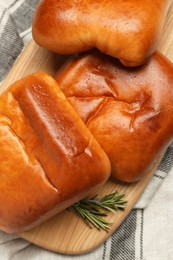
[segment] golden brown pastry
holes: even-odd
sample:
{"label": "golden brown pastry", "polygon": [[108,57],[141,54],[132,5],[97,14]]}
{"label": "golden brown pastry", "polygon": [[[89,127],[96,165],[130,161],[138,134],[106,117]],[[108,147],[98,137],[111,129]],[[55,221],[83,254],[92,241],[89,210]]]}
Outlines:
{"label": "golden brown pastry", "polygon": [[173,65],[160,54],[156,53],[152,56],[148,63],[138,68],[125,68],[116,60],[98,52],[91,52],[79,56],[67,62],[57,74],[56,79],[65,95],[68,99],[107,154],[111,162],[113,177],[122,181],[130,182],[137,181],[143,177],[160,159],[173,138]]}
{"label": "golden brown pastry", "polygon": [[154,52],[161,34],[167,12],[170,4],[172,0],[113,0],[84,0],[86,1],[78,0],[41,0],[36,11],[33,21],[33,37],[38,44],[54,52],[62,54],[69,54],[86,51],[95,47],[104,53],[108,54],[121,60],[121,62],[127,66],[136,66],[144,63],[149,56]]}
{"label": "golden brown pastry", "polygon": [[87,196],[92,193],[105,183],[110,175],[110,164],[109,159],[67,100],[58,86],[55,80],[45,73],[38,73],[27,77],[13,84],[11,88],[0,97],[0,202],[0,229],[9,233],[18,233],[29,229],[35,226],[66,208],[75,202]]}

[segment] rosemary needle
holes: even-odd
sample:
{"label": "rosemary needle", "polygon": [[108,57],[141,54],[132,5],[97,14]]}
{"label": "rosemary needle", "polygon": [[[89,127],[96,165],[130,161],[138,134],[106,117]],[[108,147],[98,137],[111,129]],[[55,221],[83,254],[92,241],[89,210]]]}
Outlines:
{"label": "rosemary needle", "polygon": [[90,228],[94,227],[98,229],[99,230],[103,230],[108,231],[110,228],[110,224],[112,224],[108,222],[104,219],[101,217],[107,216],[107,212],[110,211],[115,213],[119,210],[124,210],[125,206],[127,202],[123,199],[125,195],[125,193],[120,193],[116,192],[105,196],[102,198],[98,198],[97,195],[96,195],[89,199],[84,199],[80,201],[69,207],[69,210],[71,210],[75,212],[79,217],[83,219],[83,220]]}

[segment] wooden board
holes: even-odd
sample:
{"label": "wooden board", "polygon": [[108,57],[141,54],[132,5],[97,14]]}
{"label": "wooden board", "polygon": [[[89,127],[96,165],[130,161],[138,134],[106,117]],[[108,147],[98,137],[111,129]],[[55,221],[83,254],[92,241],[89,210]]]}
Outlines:
{"label": "wooden board", "polygon": [[[113,223],[109,232],[102,231],[98,231],[95,229],[91,229],[84,224],[73,212],[64,211],[43,224],[32,230],[21,234],[21,237],[33,243],[49,250],[65,254],[82,254],[93,250],[104,242],[118,227],[131,210],[141,195],[155,172],[157,164],[154,169],[146,175],[144,179],[137,183],[133,184],[123,184],[109,180],[103,187],[99,194],[101,196],[116,191],[122,191],[126,192],[126,199],[128,203],[125,211],[116,214],[110,213],[107,220]],[[28,47],[24,51],[16,63],[0,88],[0,93],[1,93],[16,80],[28,74],[39,71],[45,71],[53,75],[60,65],[64,62],[65,58],[54,54],[37,46],[32,40]],[[159,50],[164,54],[173,62],[173,5],[170,9],[159,46]]]}

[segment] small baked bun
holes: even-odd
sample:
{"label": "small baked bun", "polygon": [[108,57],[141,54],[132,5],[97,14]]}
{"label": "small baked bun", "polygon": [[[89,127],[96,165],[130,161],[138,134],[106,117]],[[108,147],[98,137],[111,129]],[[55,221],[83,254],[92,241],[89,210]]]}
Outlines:
{"label": "small baked bun", "polygon": [[172,0],[113,0],[101,0],[97,1],[87,0],[83,1],[79,0],[41,0],[39,4],[34,17],[32,30],[34,39],[39,45],[59,54],[71,54],[85,51],[96,47],[102,52],[119,59],[125,66],[136,66],[145,63],[147,59],[156,49],[161,34],[168,9]]}
{"label": "small baked bun", "polygon": [[0,97],[0,202],[0,229],[9,233],[18,233],[29,229],[39,224],[76,202],[94,192],[107,181],[110,175],[110,163],[107,156],[67,100],[58,86],[55,80],[45,73],[37,73],[20,80],[12,85],[12,87]]}
{"label": "small baked bun", "polygon": [[107,154],[111,162],[112,170],[112,176],[120,181],[131,182],[138,181],[153,168],[156,163],[159,162],[168,146],[173,138],[173,65],[164,57],[160,54],[156,53],[149,59],[148,63],[140,67],[131,69],[125,68],[116,60],[98,52],[89,52],[91,53],[82,54],[67,62],[57,74],[56,79],[62,90],[70,102],[82,119]]}

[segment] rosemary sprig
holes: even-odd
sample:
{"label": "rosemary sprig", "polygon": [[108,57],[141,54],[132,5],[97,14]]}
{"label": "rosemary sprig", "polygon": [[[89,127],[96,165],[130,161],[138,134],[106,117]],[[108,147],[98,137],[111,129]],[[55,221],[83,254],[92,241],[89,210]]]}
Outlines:
{"label": "rosemary sprig", "polygon": [[99,230],[104,229],[102,230],[108,231],[110,228],[110,224],[112,224],[106,221],[106,220],[101,217],[103,217],[108,215],[106,211],[110,211],[114,213],[118,211],[119,210],[124,210],[127,202],[123,199],[125,195],[125,193],[120,193],[117,192],[107,195],[102,198],[98,198],[97,195],[96,195],[89,199],[84,199],[80,201],[69,207],[69,210],[71,210],[75,212],[78,216],[82,218],[87,225],[91,228],[94,227],[98,229]]}

